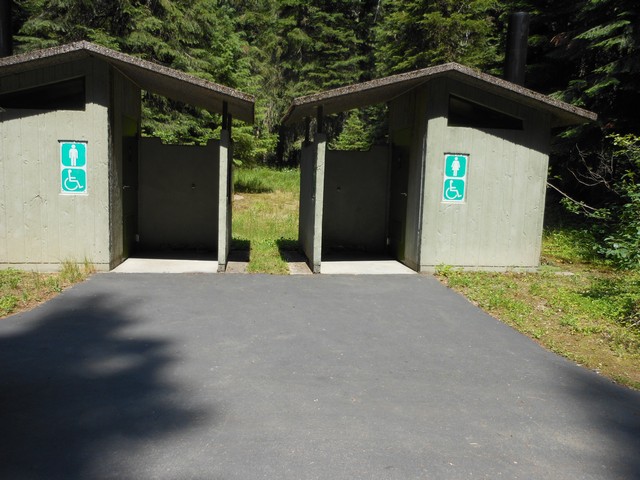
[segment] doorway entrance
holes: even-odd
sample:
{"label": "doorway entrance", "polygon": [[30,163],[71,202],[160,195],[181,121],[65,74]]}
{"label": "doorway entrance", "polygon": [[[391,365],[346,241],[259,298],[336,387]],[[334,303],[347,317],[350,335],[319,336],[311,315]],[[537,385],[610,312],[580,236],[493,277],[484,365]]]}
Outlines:
{"label": "doorway entrance", "polygon": [[404,260],[404,235],[406,222],[408,169],[408,148],[391,148],[387,146],[376,146],[367,151],[326,151],[322,220],[322,273],[349,273],[354,274],[375,273],[415,273],[400,263]]}
{"label": "doorway entrance", "polygon": [[[213,141],[205,146],[166,145],[156,138],[138,138],[134,120],[125,119],[126,133],[123,139],[123,190],[122,194],[124,250],[126,258],[138,260],[127,265],[124,269],[136,264],[135,269],[172,270],[174,261],[208,262],[195,267],[200,271],[217,271],[219,180],[219,142]],[[153,267],[151,260],[156,260],[159,267]]]}

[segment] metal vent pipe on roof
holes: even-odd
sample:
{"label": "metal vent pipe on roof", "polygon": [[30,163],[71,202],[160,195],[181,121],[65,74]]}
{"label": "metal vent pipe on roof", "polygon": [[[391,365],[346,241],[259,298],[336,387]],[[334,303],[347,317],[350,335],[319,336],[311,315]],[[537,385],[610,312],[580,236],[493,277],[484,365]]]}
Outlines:
{"label": "metal vent pipe on roof", "polygon": [[12,55],[12,48],[11,17],[11,0],[0,0],[0,58]]}
{"label": "metal vent pipe on roof", "polygon": [[513,83],[520,85],[524,85],[530,18],[529,12],[516,12],[509,15],[504,70],[504,78]]}

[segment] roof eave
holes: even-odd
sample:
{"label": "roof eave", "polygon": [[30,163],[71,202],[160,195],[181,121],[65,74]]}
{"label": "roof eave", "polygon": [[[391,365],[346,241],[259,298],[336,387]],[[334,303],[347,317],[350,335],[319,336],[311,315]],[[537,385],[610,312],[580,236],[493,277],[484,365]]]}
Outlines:
{"label": "roof eave", "polygon": [[[289,125],[311,115],[319,105],[323,105],[326,114],[335,113],[377,103],[383,103],[400,94],[405,93],[437,77],[444,75],[508,97],[536,108],[548,111],[552,117],[552,126],[566,126],[597,120],[597,114],[551,98],[502,79],[485,74],[456,63],[449,63],[384,78],[296,98],[292,103],[283,119],[283,123]],[[378,91],[378,101],[367,103],[365,99],[374,97]],[[342,108],[331,108],[341,103]]]}
{"label": "roof eave", "polygon": [[217,113],[222,113],[224,102],[228,104],[228,112],[233,117],[248,123],[254,123],[255,98],[238,90],[199,78],[189,74],[84,41],[73,43],[0,59],[0,75],[8,75],[58,63],[61,58],[69,61],[89,56],[102,59],[125,73],[143,89]]}

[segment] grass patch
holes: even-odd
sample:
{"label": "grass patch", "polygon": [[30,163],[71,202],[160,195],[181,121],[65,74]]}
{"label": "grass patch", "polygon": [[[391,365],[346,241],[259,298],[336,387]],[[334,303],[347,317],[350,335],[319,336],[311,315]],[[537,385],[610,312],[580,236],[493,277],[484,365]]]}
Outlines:
{"label": "grass patch", "polygon": [[22,271],[13,269],[0,270],[0,318],[8,315],[31,309],[35,306],[51,298],[67,287],[83,280],[96,271],[93,265],[87,261],[79,265],[70,261],[64,261],[59,272],[52,274]]}
{"label": "grass patch", "polygon": [[253,273],[288,274],[288,265],[281,257],[279,248],[297,249],[298,227],[299,181],[299,169],[278,170],[260,167],[250,169],[236,168],[234,172],[234,184],[235,192],[232,229],[234,238],[232,248],[243,249],[248,246],[250,250],[250,260],[247,271]]}
{"label": "grass patch", "polygon": [[583,232],[575,231],[546,233],[543,242],[543,259],[545,266],[540,273],[509,273],[463,272],[450,268],[442,268],[437,272],[440,279],[489,313],[539,342],[544,346],[610,378],[625,385],[640,389],[640,272],[623,272],[613,270],[602,262],[594,261]]}
{"label": "grass patch", "polygon": [[596,241],[593,235],[590,231],[583,229],[550,229],[545,232],[543,238],[544,247],[541,260],[543,265],[552,265],[577,264],[593,263],[601,265],[605,263],[597,256]]}

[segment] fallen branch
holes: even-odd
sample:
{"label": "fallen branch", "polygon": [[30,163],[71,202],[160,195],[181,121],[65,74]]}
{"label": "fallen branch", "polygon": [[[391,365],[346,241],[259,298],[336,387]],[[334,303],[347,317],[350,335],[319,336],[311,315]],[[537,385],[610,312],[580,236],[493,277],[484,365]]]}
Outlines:
{"label": "fallen branch", "polygon": [[547,181],[547,186],[552,188],[563,196],[589,213],[595,213],[598,209],[590,206],[581,201],[576,200],[564,192],[554,185]]}

